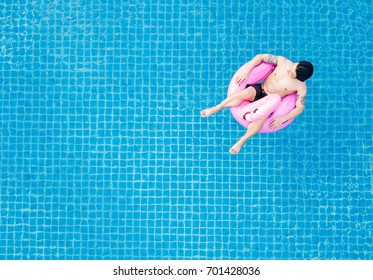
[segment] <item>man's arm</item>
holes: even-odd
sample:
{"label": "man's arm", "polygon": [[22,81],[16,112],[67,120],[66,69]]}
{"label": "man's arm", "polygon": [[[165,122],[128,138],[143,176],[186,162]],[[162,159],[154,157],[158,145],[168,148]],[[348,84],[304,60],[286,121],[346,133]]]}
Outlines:
{"label": "man's arm", "polygon": [[306,93],[306,89],[303,90],[305,91],[299,91],[297,94],[296,107],[285,116],[283,117],[278,117],[273,119],[269,125],[270,128],[272,129],[276,129],[276,128],[290,119],[294,118],[302,113],[304,109],[306,100],[305,97]]}
{"label": "man's arm", "polygon": [[282,124],[290,119],[294,118],[302,113],[304,109],[306,100],[305,97],[305,92],[303,93],[298,92],[297,94],[296,107],[285,116],[282,119]]}
{"label": "man's arm", "polygon": [[276,56],[269,54],[263,54],[262,57],[262,61],[273,64],[277,65],[278,63],[278,56]]}
{"label": "man's arm", "polygon": [[269,54],[258,54],[250,61],[244,69],[242,69],[241,73],[238,74],[236,78],[236,83],[238,84],[246,80],[247,77],[251,70],[258,65],[263,62],[266,62],[271,63],[277,65],[278,61],[278,56],[276,56]]}

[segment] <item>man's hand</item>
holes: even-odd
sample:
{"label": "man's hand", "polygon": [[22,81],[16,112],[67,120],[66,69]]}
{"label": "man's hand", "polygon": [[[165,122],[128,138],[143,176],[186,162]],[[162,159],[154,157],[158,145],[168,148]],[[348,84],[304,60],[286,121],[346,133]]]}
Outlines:
{"label": "man's hand", "polygon": [[237,73],[236,79],[235,80],[236,84],[240,84],[246,80],[248,76],[249,73],[246,71],[240,71],[240,73]]}
{"label": "man's hand", "polygon": [[283,117],[278,117],[276,118],[275,118],[271,121],[269,125],[270,129],[274,130],[275,129],[286,121]]}

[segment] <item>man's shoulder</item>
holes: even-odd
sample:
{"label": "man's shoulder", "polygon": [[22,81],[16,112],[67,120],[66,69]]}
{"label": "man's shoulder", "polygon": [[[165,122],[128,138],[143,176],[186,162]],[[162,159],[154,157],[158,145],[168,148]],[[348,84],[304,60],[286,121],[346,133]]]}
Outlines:
{"label": "man's shoulder", "polygon": [[307,87],[305,82],[300,82],[299,80],[299,83],[297,87],[297,94],[301,96],[305,96],[307,91]]}
{"label": "man's shoulder", "polygon": [[278,64],[279,66],[279,64],[283,65],[287,64],[292,63],[290,60],[283,56],[277,56]]}

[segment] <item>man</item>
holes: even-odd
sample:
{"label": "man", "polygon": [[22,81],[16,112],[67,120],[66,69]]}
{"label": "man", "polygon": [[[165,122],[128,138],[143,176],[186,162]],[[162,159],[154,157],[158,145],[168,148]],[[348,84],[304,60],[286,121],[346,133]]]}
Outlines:
{"label": "man", "polygon": [[[305,81],[313,75],[313,65],[307,61],[302,61],[294,63],[282,56],[275,56],[268,54],[260,54],[255,56],[237,76],[235,82],[238,84],[244,83],[251,70],[262,62],[267,62],[277,65],[273,72],[267,78],[263,84],[251,85],[247,85],[245,90],[229,96],[219,104],[213,107],[206,109],[201,112],[201,117],[207,117],[218,112],[222,109],[228,107],[234,107],[239,105],[242,101],[247,100],[252,102],[260,99],[269,94],[277,94],[283,97],[292,93],[296,92],[297,96],[296,107],[290,113],[283,117],[276,118],[270,123],[270,128],[274,129],[286,121],[295,117],[302,113],[305,103],[305,98],[307,89]],[[245,135],[240,138],[230,150],[231,154],[237,154],[248,139],[260,131],[268,116],[261,120],[251,122],[248,126]]]}

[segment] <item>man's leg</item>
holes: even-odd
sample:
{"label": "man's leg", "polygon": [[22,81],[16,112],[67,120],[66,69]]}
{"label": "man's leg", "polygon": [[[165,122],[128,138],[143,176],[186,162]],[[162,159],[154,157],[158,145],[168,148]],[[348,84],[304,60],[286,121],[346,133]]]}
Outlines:
{"label": "man's leg", "polygon": [[233,154],[237,154],[240,150],[245,142],[254,135],[259,132],[267,118],[264,118],[264,119],[257,121],[249,123],[246,133],[237,141],[235,145],[234,144],[230,150],[230,152]]}
{"label": "man's leg", "polygon": [[219,104],[213,107],[201,111],[201,116],[203,117],[207,117],[218,112],[222,109],[228,107],[234,107],[239,105],[245,100],[252,101],[255,99],[256,93],[255,89],[253,87],[249,87],[237,93],[233,94],[229,96]]}

